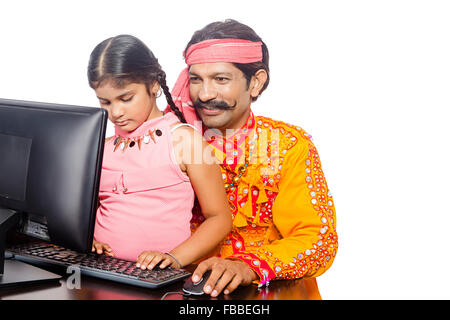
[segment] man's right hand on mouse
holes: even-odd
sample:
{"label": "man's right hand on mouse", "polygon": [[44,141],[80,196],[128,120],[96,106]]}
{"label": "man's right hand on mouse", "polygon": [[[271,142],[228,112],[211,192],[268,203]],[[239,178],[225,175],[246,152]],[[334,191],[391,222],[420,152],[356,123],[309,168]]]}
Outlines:
{"label": "man's right hand on mouse", "polygon": [[200,263],[193,273],[192,280],[195,283],[199,281],[207,270],[211,270],[211,274],[203,289],[206,294],[210,294],[212,298],[218,296],[223,291],[225,295],[232,292],[240,285],[248,285],[258,278],[257,274],[245,263],[239,260],[234,260],[212,257]]}

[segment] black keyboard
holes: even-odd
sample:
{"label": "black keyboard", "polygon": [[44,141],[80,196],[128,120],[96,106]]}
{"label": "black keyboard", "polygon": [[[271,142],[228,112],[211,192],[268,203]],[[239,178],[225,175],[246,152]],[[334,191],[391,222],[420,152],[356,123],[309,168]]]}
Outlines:
{"label": "black keyboard", "polygon": [[8,248],[6,251],[14,256],[15,259],[33,264],[44,265],[57,265],[65,267],[73,266],[79,267],[81,274],[148,288],[157,288],[185,278],[192,274],[184,269],[177,269],[168,267],[163,269],[156,267],[151,270],[143,270],[135,266],[136,262],[121,259],[93,253],[80,253],[55,245],[44,243],[27,243]]}

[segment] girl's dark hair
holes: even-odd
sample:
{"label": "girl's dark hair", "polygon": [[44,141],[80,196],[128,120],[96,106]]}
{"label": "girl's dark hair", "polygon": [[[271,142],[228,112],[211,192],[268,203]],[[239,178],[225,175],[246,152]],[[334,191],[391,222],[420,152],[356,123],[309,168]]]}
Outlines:
{"label": "girl's dark hair", "polygon": [[[247,81],[247,86],[249,86],[251,77],[260,69],[264,69],[267,73],[267,80],[261,90],[259,95],[267,88],[270,79],[269,66],[269,54],[267,46],[251,27],[232,19],[226,19],[228,20],[214,22],[209,24],[202,29],[195,32],[185,49],[185,53],[191,45],[205,40],[214,39],[224,39],[228,38],[241,39],[252,41],[262,41],[262,51],[263,55],[262,62],[249,63],[247,64],[233,63],[238,69],[242,71]],[[258,97],[256,97],[251,100],[256,101]]]}
{"label": "girl's dark hair", "polygon": [[155,81],[159,83],[162,90],[171,109],[177,116],[181,122],[186,123],[184,116],[174,103],[168,87],[166,83],[166,75],[152,52],[142,41],[135,37],[130,35],[120,35],[104,40],[95,47],[90,56],[88,67],[88,77],[89,85],[94,89],[98,88],[104,80],[112,80],[117,87],[121,87],[129,83],[141,83],[146,85],[149,94],[149,88]]}

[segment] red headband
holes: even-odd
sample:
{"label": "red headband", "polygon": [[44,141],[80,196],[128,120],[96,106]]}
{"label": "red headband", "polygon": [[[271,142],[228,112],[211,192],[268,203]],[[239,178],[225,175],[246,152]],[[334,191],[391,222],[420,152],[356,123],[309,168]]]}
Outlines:
{"label": "red headband", "polygon": [[188,66],[195,64],[202,63],[225,62],[244,63],[242,64],[262,61],[262,49],[261,51],[262,42],[255,42],[239,39],[213,39],[200,42],[190,46],[185,55],[185,60]]}
{"label": "red headband", "polygon": [[[200,42],[193,45],[184,53],[186,63],[188,67],[194,64],[222,62],[239,63],[250,63],[262,61],[262,42],[256,42],[240,39],[212,39]],[[196,114],[191,101],[189,91],[189,72],[187,67],[180,74],[176,82],[172,91],[172,96],[176,106],[180,109],[189,124],[194,124],[199,129],[201,129],[201,123]],[[165,111],[171,111],[169,105]]]}

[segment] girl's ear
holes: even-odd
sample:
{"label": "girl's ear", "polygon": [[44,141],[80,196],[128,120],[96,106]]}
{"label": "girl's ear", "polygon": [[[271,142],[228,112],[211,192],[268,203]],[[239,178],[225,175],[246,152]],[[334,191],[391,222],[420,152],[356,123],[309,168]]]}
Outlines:
{"label": "girl's ear", "polygon": [[149,87],[149,91],[151,94],[156,96],[158,92],[160,89],[160,83],[158,81],[154,81]]}

